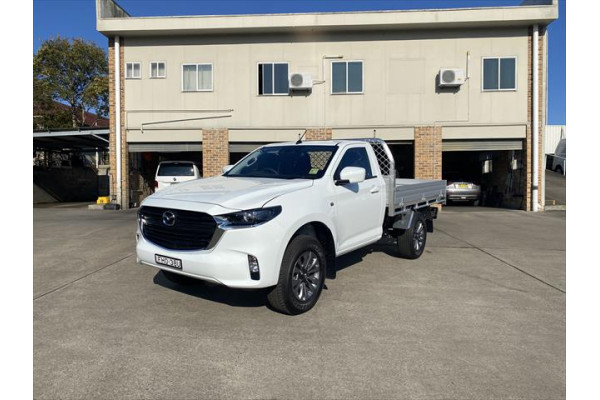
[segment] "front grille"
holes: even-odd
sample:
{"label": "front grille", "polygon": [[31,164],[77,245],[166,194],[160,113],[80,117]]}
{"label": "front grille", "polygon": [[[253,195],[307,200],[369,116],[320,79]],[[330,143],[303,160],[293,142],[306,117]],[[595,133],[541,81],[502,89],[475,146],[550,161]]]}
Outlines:
{"label": "front grille", "polygon": [[[143,221],[141,225],[142,233],[145,239],[162,247],[174,250],[201,250],[206,248],[210,242],[214,234],[217,227],[216,223],[212,216],[206,213],[175,209],[144,206],[140,208],[139,214]],[[163,214],[169,210],[175,217],[173,226],[166,225],[163,221]]]}

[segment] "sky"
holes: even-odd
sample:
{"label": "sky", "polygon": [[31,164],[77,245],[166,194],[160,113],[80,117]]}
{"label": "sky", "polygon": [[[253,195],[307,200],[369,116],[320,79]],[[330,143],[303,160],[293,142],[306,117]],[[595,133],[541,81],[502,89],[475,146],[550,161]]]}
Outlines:
{"label": "sky", "polygon": [[[116,1],[132,16],[197,15],[214,15],[301,12],[379,10],[476,7],[515,6],[520,4],[522,0],[342,0],[120,0]],[[37,50],[43,41],[58,35],[67,38],[81,38],[95,42],[102,48],[107,49],[107,39],[95,30],[95,0],[33,0],[33,53]],[[551,24],[548,29],[549,48],[548,53],[548,124],[566,125],[566,0],[559,0],[559,19]]]}

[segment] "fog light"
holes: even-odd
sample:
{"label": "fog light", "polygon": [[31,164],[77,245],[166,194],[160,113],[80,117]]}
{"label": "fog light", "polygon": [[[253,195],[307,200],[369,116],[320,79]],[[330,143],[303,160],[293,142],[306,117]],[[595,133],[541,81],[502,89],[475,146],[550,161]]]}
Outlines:
{"label": "fog light", "polygon": [[256,257],[252,255],[248,255],[248,262],[251,280],[259,280],[260,278],[260,272],[259,265],[258,261]]}
{"label": "fog light", "polygon": [[139,242],[139,235],[140,237],[139,233],[136,233],[136,243]]}

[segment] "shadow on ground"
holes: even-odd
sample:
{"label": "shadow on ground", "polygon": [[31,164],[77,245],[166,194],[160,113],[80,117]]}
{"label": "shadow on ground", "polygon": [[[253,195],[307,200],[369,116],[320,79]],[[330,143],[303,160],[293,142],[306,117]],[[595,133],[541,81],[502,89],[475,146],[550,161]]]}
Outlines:
{"label": "shadow on ground", "polygon": [[[158,271],[152,281],[158,285],[185,294],[206,300],[222,303],[235,307],[259,307],[268,306],[267,295],[271,288],[257,289],[236,289],[209,282],[198,280],[191,278],[189,283],[184,284],[172,282],[166,277],[162,271]],[[381,252],[391,256],[395,256],[395,239],[385,237],[375,244],[352,252],[337,258],[336,263],[336,273],[362,262],[367,255],[374,252]],[[327,285],[323,288],[327,291]]]}

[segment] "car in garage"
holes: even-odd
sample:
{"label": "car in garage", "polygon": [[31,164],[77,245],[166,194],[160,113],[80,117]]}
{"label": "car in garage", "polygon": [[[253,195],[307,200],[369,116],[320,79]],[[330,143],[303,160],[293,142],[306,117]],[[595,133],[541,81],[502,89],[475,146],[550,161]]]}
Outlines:
{"label": "car in garage", "polygon": [[154,185],[155,191],[161,190],[172,185],[201,178],[201,175],[198,166],[194,163],[190,161],[164,161],[158,164]]}
{"label": "car in garage", "polygon": [[448,178],[446,190],[447,200],[453,202],[466,202],[478,206],[481,198],[481,186],[472,179],[454,178]]}

